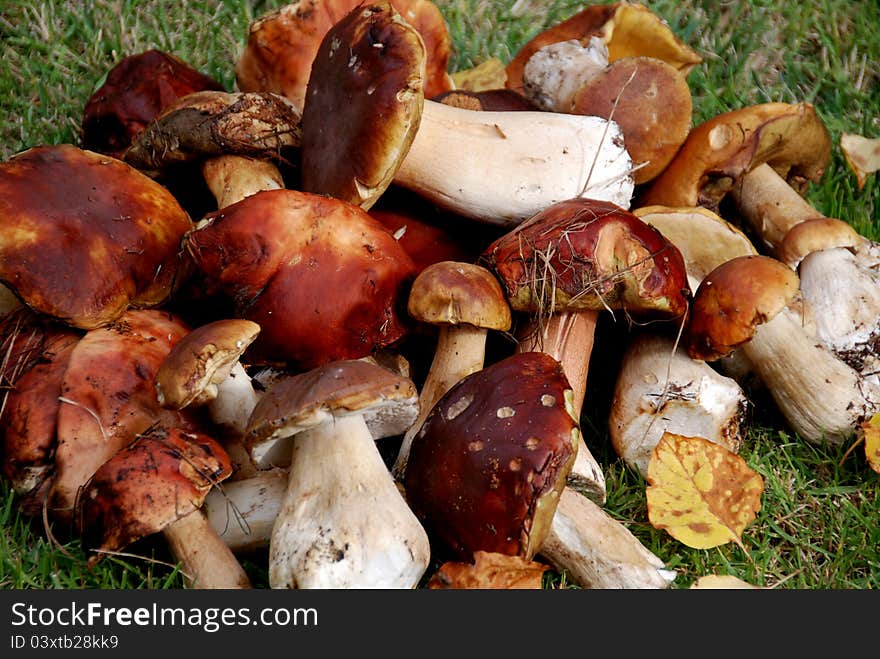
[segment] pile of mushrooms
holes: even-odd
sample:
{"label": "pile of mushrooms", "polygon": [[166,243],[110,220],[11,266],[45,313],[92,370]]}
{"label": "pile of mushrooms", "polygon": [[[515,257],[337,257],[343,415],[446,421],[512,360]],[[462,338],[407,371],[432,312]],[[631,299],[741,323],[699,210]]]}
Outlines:
{"label": "pile of mushrooms", "polygon": [[[628,2],[591,6],[529,40],[489,86],[459,90],[448,66],[452,47],[442,15],[430,0],[297,0],[255,21],[234,69],[237,89],[230,91],[169,53],[153,51],[123,59],[85,107],[83,145],[38,145],[0,164],[0,280],[7,300],[0,321],[5,391],[0,418],[3,477],[11,481],[23,509],[82,539],[93,564],[106,554],[162,537],[192,588],[250,588],[240,555],[264,557],[271,588],[418,588],[444,560],[469,561],[480,550],[545,562],[584,588],[667,588],[676,575],[606,510],[605,470],[582,426],[589,381],[612,387],[609,418],[589,421],[606,428],[620,460],[643,473],[663,432],[705,437],[737,452],[742,444],[752,386],[766,387],[793,431],[807,441],[843,441],[880,406],[877,362],[880,247],[806,204],[801,195],[828,167],[829,133],[811,105],[775,103],[733,111],[693,128],[687,75],[702,59],[645,6]],[[618,374],[593,373],[597,325],[606,317],[626,343]],[[724,197],[739,210],[725,220]]]}

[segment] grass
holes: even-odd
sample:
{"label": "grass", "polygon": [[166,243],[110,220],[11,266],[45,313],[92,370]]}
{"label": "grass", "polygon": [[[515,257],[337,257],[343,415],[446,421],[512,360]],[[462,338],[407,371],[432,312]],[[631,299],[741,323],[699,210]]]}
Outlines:
{"label": "grass", "polygon": [[[606,510],[624,523],[645,545],[679,573],[675,587],[686,587],[703,574],[731,574],[758,586],[811,589],[876,589],[880,584],[880,479],[867,465],[862,452],[809,445],[790,433],[767,400],[755,397],[749,434],[741,455],[766,481],[761,511],[743,535],[743,548],[731,544],[709,550],[693,550],[650,526],[647,517],[644,480],[615,456],[603,426],[621,327],[604,320],[598,337],[611,346],[596,358],[583,425],[590,448],[606,469],[609,496]],[[834,145],[830,170],[807,197],[823,213],[844,219],[869,238],[880,239],[880,184],[874,175],[859,191],[837,145],[842,132],[880,137],[880,5],[873,1],[824,0],[784,1],[657,0],[645,3],[705,59],[688,77],[694,100],[695,123],[727,110],[767,101],[811,101],[828,126]],[[53,0],[0,0],[0,156],[3,160],[32,145],[78,141],[83,105],[105,74],[121,57],[153,47],[173,52],[232,89],[234,84],[233,65],[252,20],[282,2],[245,2],[97,0],[84,12],[80,2]],[[20,516],[8,485],[0,482],[0,588],[180,588],[183,583],[159,537],[143,541],[129,550],[135,556],[110,556],[89,569],[76,537],[49,539],[40,520]],[[455,42],[451,70],[466,68],[494,56],[506,61],[535,33],[585,6],[563,0],[438,0]],[[257,586],[266,584],[263,556],[248,557],[245,565]],[[564,575],[547,576],[547,588],[568,588]]]}

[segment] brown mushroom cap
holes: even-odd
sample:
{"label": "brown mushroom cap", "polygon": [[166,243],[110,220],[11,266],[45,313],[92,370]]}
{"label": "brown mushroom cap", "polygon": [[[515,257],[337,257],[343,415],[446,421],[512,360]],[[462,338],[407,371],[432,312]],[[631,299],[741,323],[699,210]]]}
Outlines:
{"label": "brown mushroom cap", "polygon": [[701,57],[677,37],[663,20],[642,4],[620,2],[612,4],[588,6],[568,19],[550,27],[534,37],[521,48],[507,66],[507,87],[523,93],[522,81],[525,65],[534,53],[548,45],[577,38],[586,44],[591,36],[600,36],[607,44],[610,62],[628,56],[645,56],[658,58],[672,65],[686,76],[691,69],[702,61]]}
{"label": "brown mushroom cap", "polygon": [[[263,16],[252,24],[246,45],[236,65],[236,80],[241,91],[271,91],[284,95],[302,110],[304,106],[312,64],[321,42],[327,31],[351,11],[362,4],[359,0],[297,0]],[[392,5],[418,32],[424,42],[427,59],[424,92],[428,98],[454,87],[446,70],[451,53],[451,40],[444,18],[436,5],[429,0],[393,0]]]}
{"label": "brown mushroom cap", "polygon": [[301,186],[304,191],[327,194],[368,209],[388,187],[411,146],[420,122],[424,96],[422,88],[425,74],[425,46],[418,32],[401,17],[387,1],[355,8],[326,33],[313,62],[303,111],[302,174]]}
{"label": "brown mushroom cap", "polygon": [[657,58],[641,56],[617,59],[582,85],[573,98],[571,113],[596,116],[614,120],[621,127],[626,147],[636,168],[633,175],[635,184],[642,184],[656,177],[670,162],[689,133],[692,122],[692,96],[685,78],[675,67]]}
{"label": "brown mushroom cap", "polygon": [[639,198],[639,205],[704,206],[716,211],[721,200],[742,176],[758,165],[767,163],[796,190],[802,193],[808,184],[821,179],[830,161],[830,138],[827,128],[811,104],[766,103],[722,113],[693,128],[672,161]]}
{"label": "brown mushroom cap", "polygon": [[77,502],[77,523],[86,547],[96,552],[88,562],[93,565],[107,552],[118,551],[139,539],[161,531],[177,520],[197,510],[212,487],[229,476],[232,471],[230,460],[222,446],[208,436],[175,428],[168,429],[158,428],[140,436],[101,465],[86,483]]}
{"label": "brown mushroom cap", "polygon": [[735,257],[713,269],[701,282],[695,294],[685,339],[688,353],[692,358],[712,361],[726,356],[739,346],[751,340],[760,325],[769,321],[797,298],[800,280],[794,270],[774,258],[761,255]]}
{"label": "brown mushroom cap", "polygon": [[412,380],[398,375],[380,366],[361,360],[342,360],[325,364],[309,371],[278,380],[263,394],[251,414],[244,437],[244,441],[256,464],[262,468],[275,464],[289,463],[291,453],[283,440],[301,431],[318,425],[334,417],[361,414],[375,439],[401,434],[411,426],[418,414],[418,393]]}
{"label": "brown mushroom cap", "polygon": [[659,232],[628,211],[612,203],[584,198],[578,198],[557,203],[540,212],[490,245],[482,256],[500,279],[513,310],[536,313],[557,310],[587,310],[626,309],[636,314],[679,317],[687,310],[690,293],[684,264],[680,251]]}
{"label": "brown mushroom cap", "polygon": [[285,364],[295,369],[306,370],[337,359],[358,359],[401,338],[406,333],[405,296],[415,268],[410,258],[386,228],[360,208],[329,197],[292,190],[262,191],[205,217],[186,238],[185,247],[202,273],[234,302],[237,316],[257,323],[262,329],[246,354],[253,363]]}
{"label": "brown mushroom cap", "polygon": [[546,353],[524,352],[507,357],[459,381],[436,404],[412,442],[404,483],[407,500],[430,533],[463,560],[470,560],[477,550],[533,557],[546,536],[568,474],[574,462],[580,430],[571,408],[569,384],[558,362]]}
{"label": "brown mushroom cap", "polygon": [[222,85],[211,77],[203,74],[173,54],[154,49],[142,53],[125,57],[108,72],[105,82],[90,96],[83,111],[82,130],[82,148],[121,158],[122,152],[130,145],[132,138],[142,131],[170,104],[178,98],[202,90],[222,90]]}
{"label": "brown mushroom cap", "polygon": [[863,243],[865,239],[848,223],[835,218],[819,217],[801,221],[789,230],[784,237],[779,249],[779,259],[795,269],[804,257],[815,251],[835,247],[854,247]]}
{"label": "brown mushroom cap", "polygon": [[538,111],[537,106],[520,93],[506,89],[491,89],[474,91],[463,89],[450,90],[436,96],[432,100],[448,105],[465,109],[480,111]]}
{"label": "brown mushroom cap", "polygon": [[476,264],[448,261],[443,261],[428,266],[414,280],[408,300],[408,310],[411,316],[420,322],[450,325],[466,324],[481,328],[505,331],[510,329],[512,319],[509,305],[498,281],[490,271]]}
{"label": "brown mushroom cap", "polygon": [[259,334],[260,328],[258,324],[244,319],[221,319],[198,327],[187,334],[173,346],[156,373],[155,386],[159,404],[170,409],[181,409],[189,405],[200,405],[217,397],[217,386],[225,380],[246,349]]}
{"label": "brown mushroom cap", "polygon": [[180,269],[179,246],[184,233],[193,227],[189,217],[169,191],[128,164],[113,158],[67,145],[34,147],[0,164],[0,279],[32,309],[80,329],[92,329],[116,320],[128,307],[150,307],[162,304],[171,294]]}

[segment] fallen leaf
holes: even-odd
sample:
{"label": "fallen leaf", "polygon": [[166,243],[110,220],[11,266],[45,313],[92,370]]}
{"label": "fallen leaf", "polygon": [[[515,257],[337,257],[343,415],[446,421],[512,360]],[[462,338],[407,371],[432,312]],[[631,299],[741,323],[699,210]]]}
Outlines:
{"label": "fallen leaf", "polygon": [[840,146],[848,165],[856,176],[858,189],[861,190],[864,186],[868,175],[880,169],[880,138],[870,139],[859,135],[843,133],[840,139]]}
{"label": "fallen leaf", "polygon": [[542,575],[550,566],[516,556],[478,550],[474,554],[474,563],[452,562],[444,563],[432,577],[427,585],[431,589],[542,589]]}
{"label": "fallen leaf", "polygon": [[732,575],[706,575],[697,579],[690,587],[690,589],[762,589],[761,587],[755,586]]}
{"label": "fallen leaf", "polygon": [[473,92],[505,88],[507,78],[505,65],[499,58],[491,58],[472,68],[452,73],[451,76],[456,88]]}
{"label": "fallen leaf", "polygon": [[869,465],[875,472],[880,473],[880,414],[876,414],[867,420],[861,423],[861,427],[864,443],[865,456]]}
{"label": "fallen leaf", "polygon": [[664,529],[673,537],[688,546],[697,549],[707,549],[733,541],[742,548],[741,535],[746,526],[752,522],[760,508],[764,485],[762,477],[747,465],[744,459],[722,446],[701,437],[689,437],[665,432],[655,448],[649,461],[647,478],[649,485],[646,490],[649,521],[655,528]]}

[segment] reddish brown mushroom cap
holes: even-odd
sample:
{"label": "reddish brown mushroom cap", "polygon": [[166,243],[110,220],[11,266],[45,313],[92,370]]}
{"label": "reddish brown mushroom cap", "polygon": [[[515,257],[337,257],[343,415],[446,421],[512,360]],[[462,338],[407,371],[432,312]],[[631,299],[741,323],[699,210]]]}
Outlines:
{"label": "reddish brown mushroom cap", "polygon": [[526,352],[507,357],[459,381],[438,401],[412,443],[404,483],[408,502],[431,534],[465,561],[479,550],[531,557],[537,552],[547,532],[576,453],[580,430],[570,408],[571,390],[559,363],[546,353]]}
{"label": "reddish brown mushroom cap", "polygon": [[256,322],[262,330],[246,354],[254,362],[285,363],[296,369],[306,370],[337,359],[357,359],[397,340],[405,334],[405,289],[411,282],[415,265],[385,226],[356,206],[328,197],[291,190],[262,191],[208,216],[188,235],[184,245],[201,271],[233,300],[238,316]]}
{"label": "reddish brown mushroom cap", "polygon": [[679,250],[658,231],[624,209],[609,202],[579,198],[557,203],[540,212],[490,245],[482,256],[499,277],[514,310],[536,313],[540,311],[625,309],[638,314],[677,318],[686,311],[690,295],[683,259]]}
{"label": "reddish brown mushroom cap", "polygon": [[230,458],[220,444],[204,434],[189,432],[176,428],[166,429],[160,428],[140,436],[101,465],[85,485],[77,503],[77,523],[86,547],[97,553],[88,561],[94,565],[105,553],[121,550],[139,539],[161,531],[177,520],[197,510],[212,487],[232,473]]}
{"label": "reddish brown mushroom cap", "polygon": [[0,277],[30,308],[78,328],[92,329],[116,320],[128,307],[154,307],[170,297],[180,265],[179,250],[181,237],[193,226],[189,217],[168,190],[130,166],[111,157],[67,145],[35,147],[0,164]]}
{"label": "reddish brown mushroom cap", "polygon": [[85,149],[120,157],[133,138],[143,130],[170,104],[178,98],[202,90],[222,90],[222,85],[211,77],[203,74],[173,54],[151,49],[142,53],[125,57],[108,72],[105,82],[90,96],[84,108],[82,124],[82,144]]}
{"label": "reddish brown mushroom cap", "polygon": [[314,59],[303,111],[302,184],[303,191],[327,194],[368,209],[388,187],[411,145],[420,122],[424,98],[425,46],[417,31],[404,20],[387,1],[353,9],[327,32]]}
{"label": "reddish brown mushroom cap", "polygon": [[751,339],[760,325],[769,321],[794,300],[798,293],[799,279],[795,271],[778,260],[762,255],[739,256],[718,266],[705,277],[696,291],[686,334],[687,351],[692,358],[712,361],[730,354],[735,348]]}

